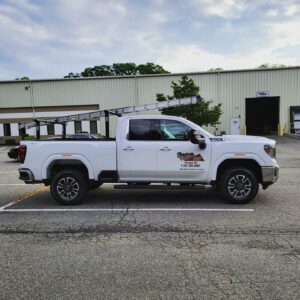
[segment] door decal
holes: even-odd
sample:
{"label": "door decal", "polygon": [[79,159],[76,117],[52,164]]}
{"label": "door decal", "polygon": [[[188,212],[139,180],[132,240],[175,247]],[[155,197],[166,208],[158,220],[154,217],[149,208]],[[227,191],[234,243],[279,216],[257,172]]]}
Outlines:
{"label": "door decal", "polygon": [[177,158],[178,158],[182,161],[187,161],[185,162],[192,161],[204,161],[204,160],[200,153],[198,154],[191,153],[187,153],[177,152]]}
{"label": "door decal", "polygon": [[177,158],[182,162],[180,166],[179,170],[185,171],[190,170],[200,170],[202,169],[200,164],[199,162],[204,160],[200,153],[198,154],[191,153],[187,153],[177,152]]}

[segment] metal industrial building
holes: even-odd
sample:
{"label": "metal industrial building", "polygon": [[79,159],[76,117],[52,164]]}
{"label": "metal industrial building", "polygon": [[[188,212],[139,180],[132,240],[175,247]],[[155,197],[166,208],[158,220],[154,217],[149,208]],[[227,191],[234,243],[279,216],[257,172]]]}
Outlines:
{"label": "metal industrial building", "polygon": [[[35,118],[44,118],[119,107],[155,102],[156,93],[171,94],[170,82],[179,80],[183,74],[166,74],[162,75],[152,75],[117,77],[103,77],[64,79],[56,79],[21,81],[0,81],[0,145],[12,141],[18,141],[20,136],[26,133],[18,128],[18,123],[31,120]],[[220,124],[217,129],[209,128],[217,133],[224,131],[228,134],[253,134],[257,135],[280,134],[284,132],[296,132],[300,124],[300,67],[288,67],[275,69],[256,69],[210,72],[184,73],[194,80],[201,90],[201,95],[204,99],[212,101],[213,104],[222,103],[223,114],[220,119]],[[77,122],[70,122],[67,127],[67,133],[82,132],[100,133],[102,129],[101,122],[96,120]],[[52,135],[61,133],[61,125],[49,125],[41,128],[41,135]],[[25,131],[30,135],[34,135],[34,127]],[[111,126],[111,135],[114,136],[114,126]]]}

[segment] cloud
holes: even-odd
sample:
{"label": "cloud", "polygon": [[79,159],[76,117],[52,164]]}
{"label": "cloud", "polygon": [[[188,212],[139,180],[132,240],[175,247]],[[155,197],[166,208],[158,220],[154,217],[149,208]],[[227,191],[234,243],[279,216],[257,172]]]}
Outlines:
{"label": "cloud", "polygon": [[242,0],[194,0],[194,6],[198,9],[200,13],[202,12],[207,15],[214,16],[216,16],[224,18],[238,18],[244,10],[246,10],[249,5],[252,4],[252,0],[251,2]]}
{"label": "cloud", "polygon": [[298,4],[293,4],[291,5],[286,7],[284,14],[287,16],[292,16],[296,14],[300,11],[300,5]]}
{"label": "cloud", "polygon": [[275,17],[279,15],[279,11],[275,9],[271,9],[270,11],[269,9],[266,13],[267,16],[271,17]]}
{"label": "cloud", "polygon": [[160,63],[172,72],[184,72],[197,71],[201,70],[206,71],[212,68],[221,68],[229,70],[232,69],[242,69],[255,68],[262,64],[267,62],[277,64],[291,65],[300,64],[300,58],[284,57],[275,53],[273,48],[267,48],[258,50],[248,55],[238,54],[240,55],[224,55],[211,53],[202,49],[196,45],[185,45],[170,49],[165,49],[165,53],[159,60]]}
{"label": "cloud", "polygon": [[299,64],[299,56],[296,51],[300,42],[300,34],[298,30],[300,26],[300,13],[298,1],[289,0],[285,1],[273,0],[248,1],[244,0],[192,0],[183,2],[179,0],[170,1],[164,0],[147,1],[129,0],[55,0],[49,1],[27,0],[2,0],[0,7],[0,79],[11,79],[25,75],[31,78],[62,77],[70,72],[80,72],[86,67],[117,62],[129,62],[144,63],[148,61],[161,64],[167,69],[174,72],[207,70],[213,67],[220,67],[233,69],[255,67],[262,63]]}
{"label": "cloud", "polygon": [[23,10],[31,11],[36,12],[40,10],[40,7],[37,5],[27,0],[9,0],[8,3],[15,7],[17,7]]}
{"label": "cloud", "polygon": [[300,28],[300,19],[295,19],[293,20],[283,21],[276,23],[269,23],[267,26],[267,32],[271,39],[273,48],[280,48],[292,46],[300,45],[300,31],[297,29]]}

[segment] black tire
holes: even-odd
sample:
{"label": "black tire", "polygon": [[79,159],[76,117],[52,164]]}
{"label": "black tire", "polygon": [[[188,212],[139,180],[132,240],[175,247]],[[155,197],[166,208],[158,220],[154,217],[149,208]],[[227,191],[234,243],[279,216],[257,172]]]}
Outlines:
{"label": "black tire", "polygon": [[222,197],[234,204],[244,204],[249,202],[254,199],[258,191],[259,186],[258,181],[256,177],[252,171],[246,168],[242,167],[233,167],[224,171],[221,175],[218,181],[218,189]]}
{"label": "black tire", "polygon": [[99,188],[103,183],[101,182],[91,182],[93,183],[89,183],[88,188],[90,190],[94,190]]}
{"label": "black tire", "polygon": [[78,204],[82,202],[88,190],[88,184],[87,180],[82,172],[75,170],[70,169],[70,170],[61,171],[55,175],[51,183],[50,190],[53,198],[59,203],[63,205],[74,205]]}

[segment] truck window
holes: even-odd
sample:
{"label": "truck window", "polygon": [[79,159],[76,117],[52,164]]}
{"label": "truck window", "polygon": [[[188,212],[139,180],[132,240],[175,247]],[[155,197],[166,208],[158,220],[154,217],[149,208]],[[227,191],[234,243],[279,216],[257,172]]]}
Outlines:
{"label": "truck window", "polygon": [[161,137],[158,128],[157,124],[157,120],[153,119],[134,119],[129,121],[129,129],[128,140],[137,140],[156,141],[161,140]]}
{"label": "truck window", "polygon": [[190,134],[192,129],[187,125],[181,122],[174,120],[160,120],[160,125],[162,140],[179,141],[185,141],[190,140]]}

